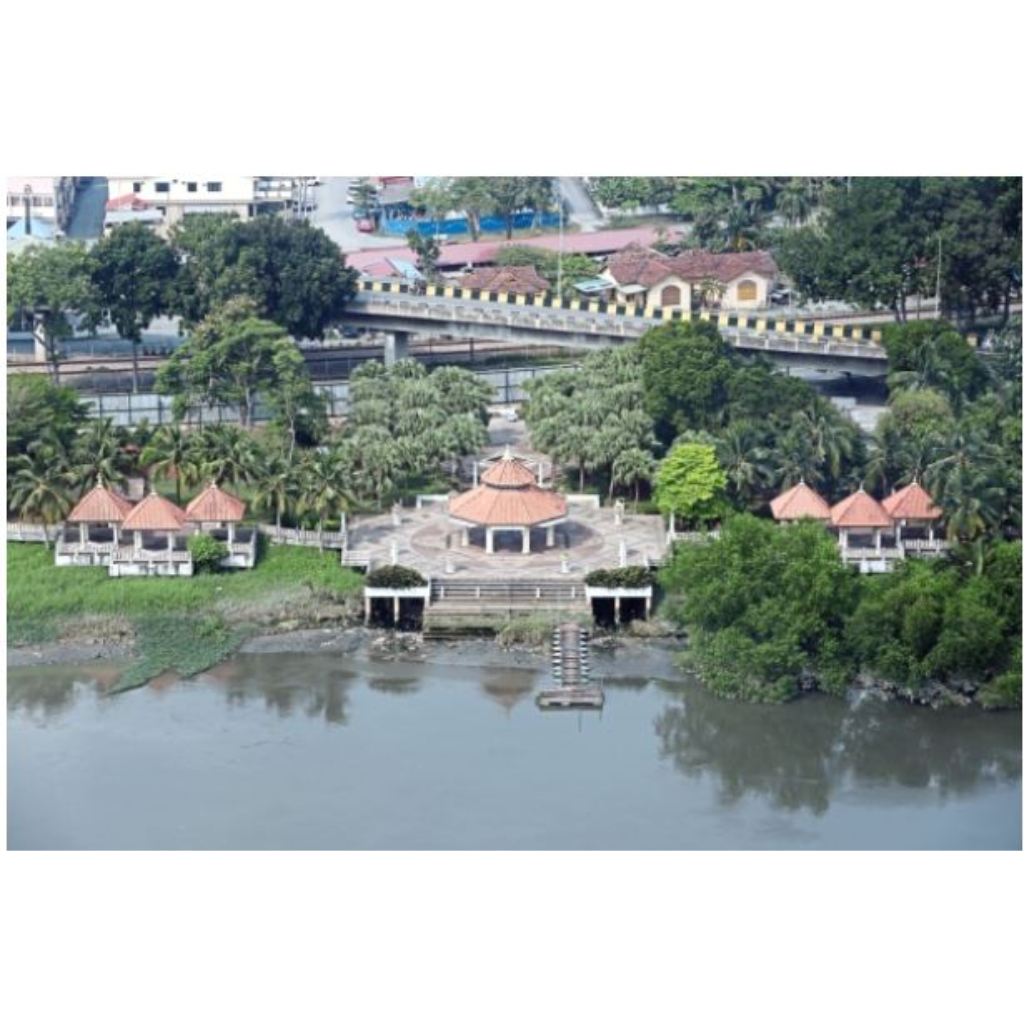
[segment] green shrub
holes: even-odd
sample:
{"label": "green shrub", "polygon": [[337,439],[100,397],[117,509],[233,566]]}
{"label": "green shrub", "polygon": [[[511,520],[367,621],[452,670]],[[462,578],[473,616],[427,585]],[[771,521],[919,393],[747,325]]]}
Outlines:
{"label": "green shrub", "polygon": [[593,570],[585,578],[585,584],[591,587],[639,589],[653,585],[654,575],[651,570],[642,566],[630,566],[617,568]]}
{"label": "green shrub", "polygon": [[367,574],[365,578],[365,586],[370,587],[376,587],[394,589],[406,589],[426,586],[426,579],[416,570],[405,566],[395,565],[382,567]]}
{"label": "green shrub", "polygon": [[188,549],[192,557],[196,572],[207,572],[214,573],[220,570],[222,561],[228,556],[228,547],[208,534],[200,533],[188,537]]}

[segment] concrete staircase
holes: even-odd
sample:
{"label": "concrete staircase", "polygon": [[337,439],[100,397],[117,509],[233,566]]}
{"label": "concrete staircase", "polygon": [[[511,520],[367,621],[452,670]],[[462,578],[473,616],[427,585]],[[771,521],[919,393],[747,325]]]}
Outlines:
{"label": "concrete staircase", "polygon": [[465,635],[465,631],[474,632],[487,632],[487,621],[498,627],[509,618],[537,613],[585,613],[588,609],[583,581],[535,578],[512,581],[496,581],[488,579],[452,579],[441,577],[431,581],[431,599],[424,616],[424,630],[427,635]]}

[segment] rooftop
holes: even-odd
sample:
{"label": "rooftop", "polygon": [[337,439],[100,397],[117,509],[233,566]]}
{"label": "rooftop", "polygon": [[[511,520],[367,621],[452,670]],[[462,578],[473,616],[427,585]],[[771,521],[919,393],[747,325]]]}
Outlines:
{"label": "rooftop", "polygon": [[564,518],[567,510],[566,498],[556,492],[539,487],[533,473],[522,459],[507,451],[505,455],[483,473],[480,484],[469,492],[450,498],[448,507],[449,515],[455,519],[486,526],[533,526]]}
{"label": "rooftop", "polygon": [[129,499],[118,493],[101,485],[97,485],[76,504],[67,517],[67,522],[82,522],[101,523],[122,522],[132,510],[133,504]]}
{"label": "rooftop", "polygon": [[934,504],[929,494],[914,480],[911,484],[893,493],[881,501],[885,510],[893,519],[912,520],[928,520],[941,518],[942,510]]}
{"label": "rooftop", "polygon": [[802,480],[799,483],[771,501],[770,506],[773,517],[781,521],[798,520],[804,518],[827,521],[831,518],[828,503]]}
{"label": "rooftop", "polygon": [[212,483],[188,504],[185,510],[185,519],[194,522],[238,522],[244,518],[246,507],[245,502],[220,488],[217,484]]}
{"label": "rooftop", "polygon": [[889,514],[882,505],[861,488],[832,507],[830,514],[831,524],[836,527],[853,528],[891,528],[892,520]]}
{"label": "rooftop", "polygon": [[185,527],[186,513],[172,502],[153,491],[140,501],[124,519],[123,528],[131,530],[179,530]]}
{"label": "rooftop", "polygon": [[486,291],[514,294],[539,294],[549,289],[549,282],[537,273],[533,266],[496,266],[479,268],[463,277],[460,282],[461,287]]}

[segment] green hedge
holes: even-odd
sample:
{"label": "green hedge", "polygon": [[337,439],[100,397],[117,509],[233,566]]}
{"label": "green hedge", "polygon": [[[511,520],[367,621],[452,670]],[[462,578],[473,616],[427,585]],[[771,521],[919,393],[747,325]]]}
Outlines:
{"label": "green hedge", "polygon": [[365,578],[365,586],[393,589],[407,589],[425,586],[427,581],[417,570],[399,565],[381,567],[367,574]]}
{"label": "green hedge", "polygon": [[654,575],[651,570],[641,566],[630,566],[611,569],[599,569],[588,574],[585,578],[585,583],[590,587],[638,589],[653,585]]}

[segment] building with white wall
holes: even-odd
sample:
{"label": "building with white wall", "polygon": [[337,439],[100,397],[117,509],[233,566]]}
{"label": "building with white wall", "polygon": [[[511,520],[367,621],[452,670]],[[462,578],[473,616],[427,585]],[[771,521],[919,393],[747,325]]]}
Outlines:
{"label": "building with white wall", "polygon": [[6,226],[10,227],[15,222],[24,219],[27,205],[33,221],[46,221],[53,229],[55,234],[64,234],[71,218],[77,182],[75,177],[14,176],[6,178]]}

